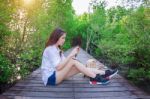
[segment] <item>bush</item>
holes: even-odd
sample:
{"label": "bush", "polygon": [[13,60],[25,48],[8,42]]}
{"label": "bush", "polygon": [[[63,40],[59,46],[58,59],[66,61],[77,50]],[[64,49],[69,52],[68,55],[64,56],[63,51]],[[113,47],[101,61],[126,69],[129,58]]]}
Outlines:
{"label": "bush", "polygon": [[7,83],[11,82],[12,77],[14,73],[14,65],[11,64],[10,60],[6,58],[3,54],[0,54],[0,83]]}
{"label": "bush", "polygon": [[150,81],[150,70],[145,70],[144,68],[140,68],[138,69],[130,69],[128,73],[128,76],[127,77],[135,83],[137,84],[144,83],[146,81]]}
{"label": "bush", "polygon": [[28,72],[31,72],[40,66],[41,60],[41,55],[42,57],[41,52],[42,52],[40,48],[31,48],[27,50],[26,50],[20,54],[18,58],[17,63],[20,68],[20,72],[22,76],[24,76],[28,74],[30,73]]}

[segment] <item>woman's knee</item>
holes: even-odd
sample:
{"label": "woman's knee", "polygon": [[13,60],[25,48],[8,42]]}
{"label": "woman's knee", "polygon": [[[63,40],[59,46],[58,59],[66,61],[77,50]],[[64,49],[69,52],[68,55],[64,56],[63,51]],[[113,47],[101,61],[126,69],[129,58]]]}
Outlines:
{"label": "woman's knee", "polygon": [[71,70],[76,71],[78,70],[77,67],[73,66],[71,69]]}
{"label": "woman's knee", "polygon": [[67,66],[68,65],[72,67],[75,67],[75,69],[77,65],[81,65],[80,64],[77,60],[72,59],[68,62]]}
{"label": "woman's knee", "polygon": [[70,59],[69,64],[74,65],[76,64],[76,61],[74,59]]}

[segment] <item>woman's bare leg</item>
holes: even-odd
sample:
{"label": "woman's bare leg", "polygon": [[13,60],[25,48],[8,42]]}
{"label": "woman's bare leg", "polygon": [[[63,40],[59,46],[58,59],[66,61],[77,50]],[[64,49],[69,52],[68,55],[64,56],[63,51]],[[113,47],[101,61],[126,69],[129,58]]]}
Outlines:
{"label": "woman's bare leg", "polygon": [[72,67],[71,69],[65,77],[65,79],[66,79],[75,75],[79,73],[81,73],[76,67]]}
{"label": "woman's bare leg", "polygon": [[66,65],[64,68],[58,71],[56,71],[56,82],[57,84],[64,80],[67,74],[68,74],[72,67],[75,67],[81,72],[87,76],[94,78],[96,75],[96,74],[90,71],[82,64],[75,60],[71,59]]}
{"label": "woman's bare leg", "polygon": [[105,74],[105,70],[101,70],[94,68],[86,68],[88,69],[96,74],[104,75]]}
{"label": "woman's bare leg", "polygon": [[[70,71],[68,73],[65,78],[66,79],[75,75],[79,73],[81,73],[76,67],[72,67]],[[99,70],[95,68],[90,69],[92,68],[86,68],[88,69],[96,74],[99,74],[104,75],[105,74],[105,70]]]}
{"label": "woman's bare leg", "polygon": [[77,61],[72,59],[73,60],[70,60],[62,70],[56,72],[56,82],[57,84],[64,80],[67,75],[67,74],[73,76],[72,75],[74,74],[68,74],[71,70],[73,66],[74,67],[77,68],[79,71],[80,72],[86,75],[87,76],[94,78],[95,77],[97,73],[95,73],[88,69],[81,63]]}

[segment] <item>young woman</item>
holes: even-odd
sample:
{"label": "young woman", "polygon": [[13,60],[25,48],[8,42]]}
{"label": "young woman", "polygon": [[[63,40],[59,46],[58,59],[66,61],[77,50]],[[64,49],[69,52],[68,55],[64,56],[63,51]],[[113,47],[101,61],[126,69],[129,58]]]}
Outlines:
{"label": "young woman", "polygon": [[[90,77],[90,84],[92,81],[96,81],[98,85],[99,84],[106,84],[109,82],[109,78],[108,77],[113,75],[117,72],[115,71],[106,71],[98,70],[92,71],[87,68],[81,63],[73,58],[79,53],[79,48],[78,46],[73,49],[70,54],[66,57],[64,55],[62,51],[61,52],[61,47],[62,47],[65,41],[66,36],[66,32],[58,28],[56,28],[51,34],[46,44],[46,46],[43,53],[41,68],[42,72],[42,79],[45,85],[56,85],[60,83],[65,79],[79,73],[82,73],[87,76]],[[102,75],[104,76],[101,76]]]}

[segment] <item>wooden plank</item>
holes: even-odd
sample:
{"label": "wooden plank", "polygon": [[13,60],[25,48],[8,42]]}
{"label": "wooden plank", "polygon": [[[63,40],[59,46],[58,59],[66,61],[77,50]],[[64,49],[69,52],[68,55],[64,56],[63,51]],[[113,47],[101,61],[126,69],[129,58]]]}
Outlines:
{"label": "wooden plank", "polygon": [[120,96],[118,97],[113,96],[109,97],[98,97],[94,98],[96,97],[92,98],[74,98],[77,99],[137,99],[137,97],[135,96],[123,96],[125,97]]}
{"label": "wooden plank", "polygon": [[98,92],[96,91],[105,92],[120,92],[133,91],[137,91],[133,89],[130,89],[130,90],[124,87],[114,87],[108,88],[110,87],[106,87],[104,88],[75,88],[74,91],[77,92]]}
{"label": "wooden plank", "polygon": [[51,87],[13,87],[12,89],[11,87],[9,91],[29,91],[27,92],[31,91],[36,92],[37,91],[41,92],[39,91],[43,92],[50,91],[48,92],[53,91],[57,92],[55,91],[61,92],[59,91],[67,92],[71,91],[78,92],[88,92],[101,91],[99,92],[104,91],[106,92],[107,91],[111,92],[110,91],[116,92],[127,91],[132,91],[133,94],[133,91],[137,91],[136,90],[132,88],[130,89],[129,89],[125,87],[104,87],[102,88],[98,87],[92,88],[94,87],[86,87],[88,88],[84,87],[75,87],[74,89],[70,87],[71,88],[65,88]]}
{"label": "wooden plank", "polygon": [[76,81],[73,83],[64,83],[54,86],[44,86],[44,84],[42,83],[18,83],[14,86],[19,87],[23,86],[26,87],[94,87],[92,88],[97,87],[101,87],[99,88],[104,87],[124,87],[122,86],[130,88],[130,86],[126,83],[120,83],[118,82],[114,83],[110,82],[109,84],[105,85],[90,85],[89,82],[84,82],[80,81],[76,82]]}
{"label": "wooden plank", "polygon": [[114,96],[112,97],[116,96],[115,97],[119,96],[117,97],[122,96],[122,97],[126,96],[130,96],[133,95],[129,92],[75,92],[75,97],[84,98],[88,97],[92,98],[97,97],[111,97]]}
{"label": "wooden plank", "polygon": [[[79,82],[84,83],[90,83],[88,82],[89,80],[90,79],[78,78],[74,78],[73,80],[66,80],[61,83],[70,83],[71,82],[72,83],[76,82],[74,83],[79,83],[77,82],[81,83]],[[114,82],[115,82],[126,83],[124,82],[128,83],[126,80],[122,79],[112,79],[109,81]],[[25,79],[29,81],[31,80],[37,82],[42,82],[41,79],[42,78],[38,78],[34,79]],[[69,82],[67,81],[71,81]],[[23,80],[23,82],[24,82],[24,81]]]}
{"label": "wooden plank", "polygon": [[[66,97],[65,98],[59,97],[34,97],[20,96],[7,96],[7,99],[74,99],[74,97],[68,97],[70,98]],[[1,98],[0,97],[0,99],[1,99]],[[6,98],[5,97],[5,99],[6,99]]]}
{"label": "wooden plank", "polygon": [[64,87],[68,88],[66,87],[76,87],[76,88],[80,87],[78,88],[82,87],[86,88],[86,87],[90,88],[88,87],[92,88],[99,87],[99,88],[108,87],[123,87],[123,85],[119,83],[110,83],[106,85],[91,85],[88,83],[72,83],[74,84],[70,83],[66,84],[67,83],[63,84],[60,84],[56,86],[45,86],[42,84],[25,84],[27,83],[22,84],[18,83],[20,84],[17,84],[13,87],[32,87],[30,86],[35,87],[58,87],[59,88]]}
{"label": "wooden plank", "polygon": [[19,91],[10,91],[9,93],[9,91],[5,93],[2,95],[7,96],[18,96],[16,95],[21,96],[34,97],[50,97],[63,98],[69,98],[74,97],[73,94],[73,92],[59,92],[61,93],[55,92],[33,92]]}
{"label": "wooden plank", "polygon": [[75,83],[77,84],[73,84],[74,88],[96,88],[94,87],[99,88],[103,88],[108,87],[109,88],[120,87],[124,87],[119,83],[112,83],[105,85],[93,85],[81,83]]}
{"label": "wooden plank", "polygon": [[[31,84],[33,83],[27,84],[21,84],[19,83],[14,86],[18,86],[31,87],[50,87],[48,86],[43,85],[45,84]],[[70,87],[74,86],[70,83],[71,84],[61,84],[57,85],[57,87]],[[51,87],[56,87],[56,86],[49,86]]]}
{"label": "wooden plank", "polygon": [[[64,81],[60,84],[70,84],[75,83],[73,84],[78,83],[76,84],[80,83],[85,84],[89,84],[89,80],[66,80],[68,81]],[[45,84],[43,82],[38,80],[39,81],[34,81],[36,80],[32,81],[23,81],[16,84],[16,85],[19,84],[31,84],[29,83],[34,84],[43,84],[41,85]],[[123,80],[118,81],[114,80],[110,80],[110,83],[108,85],[112,83],[117,83],[124,84],[128,84],[128,83],[123,81]]]}
{"label": "wooden plank", "polygon": [[[26,80],[18,82],[21,84],[30,84],[28,83],[37,84],[43,84],[43,81],[39,80]],[[75,80],[77,81],[71,80],[65,80],[67,81],[63,81],[62,84],[76,83],[80,83],[81,82],[82,83],[89,84],[89,80]],[[112,84],[113,83],[125,83],[123,84],[127,83],[122,80],[118,81],[114,80],[110,80]]]}
{"label": "wooden plank", "polygon": [[69,87],[71,88],[62,88],[52,87],[54,88],[51,87],[47,88],[49,87],[42,88],[44,87],[24,87],[26,88],[20,87],[14,87],[9,90],[10,91],[23,91],[32,92],[30,91],[35,92],[53,92],[51,91],[58,92],[68,92],[73,91],[73,88]]}

